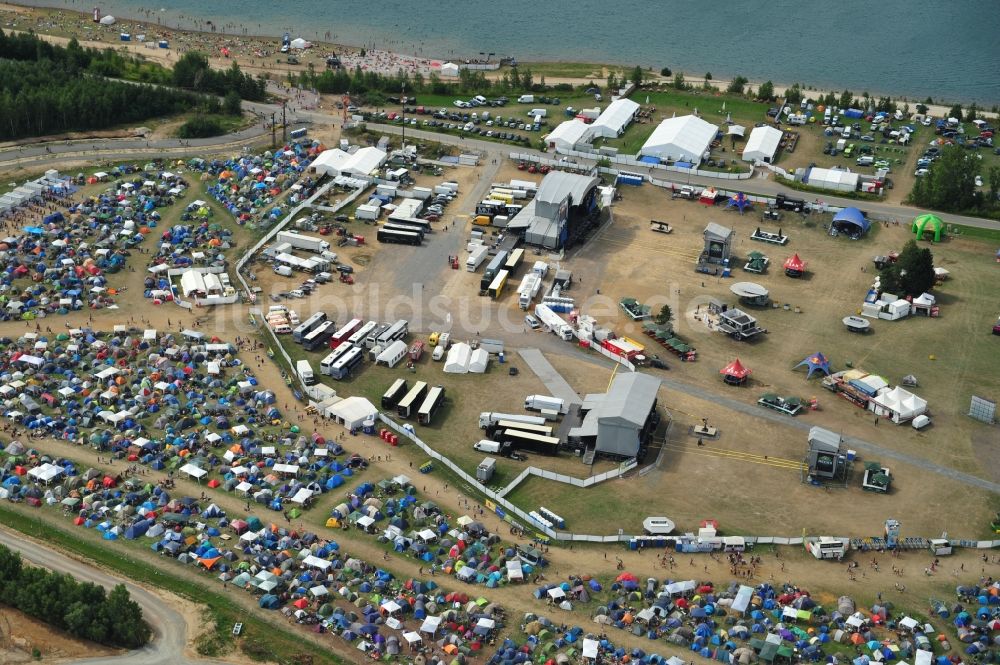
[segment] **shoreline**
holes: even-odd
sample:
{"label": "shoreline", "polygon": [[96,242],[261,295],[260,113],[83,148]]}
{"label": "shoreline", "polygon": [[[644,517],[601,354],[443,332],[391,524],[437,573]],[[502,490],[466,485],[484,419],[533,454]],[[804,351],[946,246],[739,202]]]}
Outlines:
{"label": "shoreline", "polygon": [[[204,42],[232,40],[257,41],[277,48],[277,41],[281,39],[281,34],[257,34],[220,31],[216,32],[182,26],[182,17],[168,17],[163,21],[156,22],[129,14],[117,16],[115,26],[102,26],[93,22],[91,14],[85,11],[15,0],[0,0],[0,11],[20,12],[39,18],[47,14],[64,14],[76,17],[80,23],[94,27],[118,29],[120,23],[129,23],[148,31],[166,31]],[[403,69],[411,68],[410,74],[419,72],[426,75],[434,70],[429,63],[449,61],[444,57],[433,57],[380,49],[376,47],[324,40],[312,42],[312,52],[328,51],[337,53],[341,58],[354,56],[365,50],[375,54],[386,54]],[[606,70],[622,70],[628,73],[634,66],[603,63],[581,63],[570,60],[536,61],[518,59],[519,64],[529,68],[533,65],[562,64],[568,65],[591,64]],[[843,90],[811,86],[798,82],[806,98],[830,94],[839,96]],[[969,102],[943,102],[937,99],[934,104],[928,104],[930,115],[945,117],[953,104],[958,103],[967,109]],[[549,85],[564,82],[577,84],[594,80],[599,86],[601,77],[545,76]],[[909,104],[913,113],[920,100],[903,96],[895,97],[892,93],[867,91],[875,98],[887,96],[900,106]],[[725,95],[732,78],[712,78],[711,85],[719,90],[715,93]],[[783,96],[795,83],[779,83],[771,79],[776,95]],[[705,82],[702,76],[685,76],[686,83],[697,89]],[[243,69],[257,68],[253,58],[248,65],[233,55],[226,60],[239,63]],[[666,83],[673,79],[661,76],[658,70],[644,70],[658,81]],[[215,48],[194,48],[185,50],[200,50],[211,58],[216,58]],[[748,80],[745,88],[758,88],[766,81]],[[988,109],[980,108],[980,114],[996,118],[1000,117]],[[270,66],[263,68],[283,72],[297,70]],[[83,34],[75,36],[81,40],[93,41]],[[39,35],[56,36],[39,30],[35,30]],[[168,52],[168,61],[170,51],[186,52],[172,47]],[[124,44],[112,42],[109,47]],[[353,66],[345,65],[345,69],[353,70]],[[495,72],[486,72],[488,78]],[[396,73],[390,70],[382,73]]]}

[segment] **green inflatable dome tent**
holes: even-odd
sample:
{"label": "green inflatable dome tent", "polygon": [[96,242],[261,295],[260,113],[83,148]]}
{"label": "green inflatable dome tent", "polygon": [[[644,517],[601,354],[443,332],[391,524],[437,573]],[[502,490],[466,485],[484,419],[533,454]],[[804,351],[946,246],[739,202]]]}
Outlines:
{"label": "green inflatable dome tent", "polygon": [[933,242],[940,242],[942,229],[944,225],[941,219],[935,215],[929,214],[924,214],[915,218],[912,223],[911,231],[915,232],[917,240],[921,240],[926,232],[933,232]]}

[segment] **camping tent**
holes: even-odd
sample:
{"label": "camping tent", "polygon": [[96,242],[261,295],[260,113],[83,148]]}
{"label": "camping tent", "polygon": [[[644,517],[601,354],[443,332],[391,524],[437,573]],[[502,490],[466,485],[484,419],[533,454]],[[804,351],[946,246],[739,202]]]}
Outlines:
{"label": "camping tent", "polygon": [[804,272],[804,263],[797,254],[797,253],[785,260],[783,265],[786,275],[790,277],[800,277]]}
{"label": "camping tent", "polygon": [[816,371],[821,371],[827,375],[831,374],[829,362],[822,353],[817,352],[804,359],[794,367],[797,368],[804,365],[808,368],[807,379]]}
{"label": "camping tent", "polygon": [[100,20],[100,24],[108,26],[112,25],[116,23],[116,18],[111,15],[104,15]]}
{"label": "camping tent", "polygon": [[293,49],[303,50],[308,48],[312,46],[311,43],[301,38],[296,38],[290,42],[289,46]]}
{"label": "camping tent", "polygon": [[933,232],[933,242],[939,242],[941,238],[941,232],[943,227],[943,223],[941,219],[935,215],[929,214],[924,214],[915,218],[912,223],[911,229],[915,234],[918,240],[923,238],[925,233]]}
{"label": "camping tent", "polygon": [[743,385],[752,372],[749,368],[743,365],[738,358],[737,358],[720,370],[720,374],[724,376],[725,383],[732,385]]}
{"label": "camping tent", "polygon": [[835,215],[832,221],[833,228],[840,232],[845,233],[853,237],[859,237],[865,234],[870,228],[870,223],[864,215],[862,211],[855,207],[849,207],[844,209]]}

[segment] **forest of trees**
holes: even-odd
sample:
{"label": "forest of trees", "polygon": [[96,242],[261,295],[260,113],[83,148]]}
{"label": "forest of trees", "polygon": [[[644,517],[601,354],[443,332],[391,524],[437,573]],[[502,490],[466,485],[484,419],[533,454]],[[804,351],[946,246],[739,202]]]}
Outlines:
{"label": "forest of trees", "polygon": [[219,113],[224,107],[218,98],[204,93],[226,97],[226,111],[239,114],[239,98],[257,100],[265,98],[264,82],[242,72],[235,66],[223,72],[211,69],[206,58],[198,53],[183,56],[173,71],[108,49],[83,48],[73,39],[65,46],[54,45],[30,33],[7,34],[0,30],[0,140],[106,128],[195,110],[206,113]]}
{"label": "forest of trees", "polygon": [[135,649],[148,643],[152,635],[151,627],[143,620],[141,608],[132,600],[124,585],[118,585],[108,594],[103,587],[90,583],[79,583],[70,576],[24,565],[19,554],[0,545],[0,602],[77,637],[90,640],[108,646]]}
{"label": "forest of trees", "polygon": [[190,52],[183,55],[174,66],[171,81],[175,86],[195,91],[222,96],[234,91],[244,100],[261,101],[266,99],[265,80],[242,72],[235,61],[230,68],[224,71],[212,69],[205,54]]}
{"label": "forest of trees", "polygon": [[115,81],[74,70],[69,66],[51,61],[26,62],[0,60],[0,136],[3,140],[73,131],[100,129],[188,111],[201,105],[219,106],[218,100],[208,100],[199,95],[164,87]]}

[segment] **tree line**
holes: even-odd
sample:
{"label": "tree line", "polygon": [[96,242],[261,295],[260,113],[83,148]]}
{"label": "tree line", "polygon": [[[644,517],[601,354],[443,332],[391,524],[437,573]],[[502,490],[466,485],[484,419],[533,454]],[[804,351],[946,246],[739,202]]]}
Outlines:
{"label": "tree line", "polygon": [[402,71],[394,75],[385,75],[378,72],[361,70],[360,66],[351,71],[342,68],[325,70],[317,73],[310,62],[308,70],[300,72],[296,75],[289,74],[291,82],[303,87],[312,88],[323,94],[341,94],[350,93],[353,97],[363,98],[369,103],[387,95],[399,96],[404,95],[413,96],[419,93],[442,95],[466,93],[497,95],[514,92],[560,90],[572,91],[573,87],[567,84],[560,86],[547,86],[543,77],[536,82],[530,69],[515,67],[506,69],[497,80],[487,78],[484,71],[460,69],[457,81],[446,81],[433,72],[427,76],[419,72],[411,76],[408,72]]}
{"label": "tree line", "polygon": [[210,93],[222,97],[234,92],[242,99],[252,101],[262,101],[266,99],[266,82],[263,78],[244,73],[235,61],[228,70],[216,70],[211,68],[206,56],[197,52],[190,52],[183,55],[173,67],[171,82],[178,87],[204,93]]}
{"label": "tree line", "polygon": [[[984,174],[980,173],[982,163],[974,152],[956,145],[942,146],[938,159],[932,162],[927,174],[916,179],[909,199],[915,205],[942,211],[973,214],[978,213],[995,217],[1000,214],[1000,166],[991,166]],[[976,184],[976,175],[982,176],[984,188],[979,188]]]}
{"label": "tree line", "polygon": [[131,81],[175,86],[197,92],[208,93],[224,97],[233,91],[245,100],[260,101],[266,99],[265,80],[243,72],[235,62],[228,70],[215,70],[210,67],[205,55],[194,52],[184,54],[172,69],[110,49],[83,48],[74,37],[64,46],[53,44],[30,32],[6,34],[0,29],[0,60],[43,63],[49,61],[74,74],[88,74]]}
{"label": "tree line", "polygon": [[117,648],[136,649],[148,643],[153,635],[150,626],[144,621],[141,608],[130,596],[124,585],[119,584],[109,594],[98,584],[77,582],[71,576],[24,565],[19,554],[0,544],[0,601],[73,636]]}

